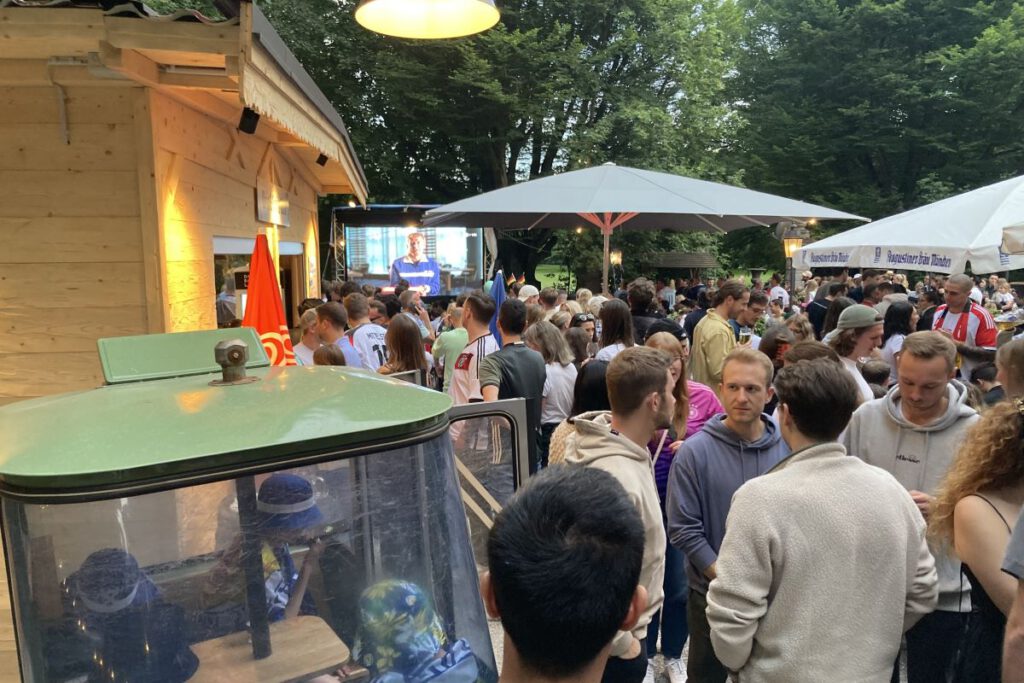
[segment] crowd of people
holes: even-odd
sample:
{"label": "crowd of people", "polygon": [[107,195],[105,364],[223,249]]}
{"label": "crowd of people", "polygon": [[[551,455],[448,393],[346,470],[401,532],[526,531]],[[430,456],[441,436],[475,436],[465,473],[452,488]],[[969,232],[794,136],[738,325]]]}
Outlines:
{"label": "crowd of people", "polygon": [[[903,664],[909,682],[1024,680],[1024,553],[1024,525],[1013,534],[1024,500],[1024,341],[998,331],[992,315],[1015,311],[1019,302],[1003,278],[931,277],[912,286],[902,274],[868,270],[851,278],[844,269],[823,277],[803,273],[803,285],[792,292],[775,276],[769,286],[730,279],[673,283],[637,279],[612,296],[513,285],[501,307],[481,291],[461,295],[444,310],[426,311],[415,291],[386,296],[347,285],[304,315],[297,357],[320,343],[340,347],[345,362],[383,373],[421,371],[457,403],[525,397],[529,415],[531,481],[496,519],[488,548],[491,572],[484,580],[485,603],[507,630],[504,680],[653,681],[661,673],[671,681],[899,681]],[[466,445],[452,429],[457,449]]]}

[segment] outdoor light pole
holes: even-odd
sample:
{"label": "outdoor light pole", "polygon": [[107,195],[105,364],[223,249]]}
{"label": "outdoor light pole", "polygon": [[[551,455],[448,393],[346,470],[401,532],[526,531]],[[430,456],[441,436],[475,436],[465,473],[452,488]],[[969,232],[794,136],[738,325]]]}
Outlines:
{"label": "outdoor light pole", "polygon": [[609,262],[612,267],[610,292],[612,296],[614,296],[618,283],[621,278],[622,255],[622,251],[618,249],[610,251],[609,258]]}
{"label": "outdoor light pole", "polygon": [[804,240],[810,236],[808,230],[801,226],[793,225],[786,230],[782,237],[784,251],[786,259],[787,279],[791,293],[795,293],[796,287],[796,271],[793,265],[793,258],[795,254],[803,245]]}

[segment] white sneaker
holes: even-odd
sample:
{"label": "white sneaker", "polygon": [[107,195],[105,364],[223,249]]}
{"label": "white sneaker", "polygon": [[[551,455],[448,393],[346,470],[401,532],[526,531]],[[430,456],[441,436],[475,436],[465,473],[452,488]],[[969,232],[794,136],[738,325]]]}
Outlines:
{"label": "white sneaker", "polygon": [[657,672],[655,668],[653,659],[647,659],[647,668],[643,683],[656,683],[657,679]]}
{"label": "white sneaker", "polygon": [[687,679],[685,664],[681,658],[677,659],[669,659],[666,661],[665,672],[670,683],[685,683]]}

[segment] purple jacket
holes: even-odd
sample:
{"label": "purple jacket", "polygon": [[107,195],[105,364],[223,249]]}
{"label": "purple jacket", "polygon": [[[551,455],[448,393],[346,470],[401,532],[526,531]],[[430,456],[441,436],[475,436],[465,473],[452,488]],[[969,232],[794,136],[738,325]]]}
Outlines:
{"label": "purple jacket", "polygon": [[[701,430],[705,422],[724,410],[714,392],[704,384],[688,380],[687,385],[689,400],[689,411],[686,428],[685,439],[689,438]],[[677,439],[670,433],[663,441],[660,457],[656,459],[654,466],[655,478],[663,514],[665,510],[666,492],[670,469],[676,454],[671,448],[671,444]],[[658,455],[656,450],[663,434],[659,431],[648,445],[653,459]]]}

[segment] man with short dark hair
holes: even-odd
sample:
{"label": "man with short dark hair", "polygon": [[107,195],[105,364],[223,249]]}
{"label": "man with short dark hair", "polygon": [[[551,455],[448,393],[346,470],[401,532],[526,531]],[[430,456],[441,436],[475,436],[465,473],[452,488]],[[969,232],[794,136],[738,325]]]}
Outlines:
{"label": "man with short dark hair", "polygon": [[737,315],[735,319],[729,321],[734,331],[737,343],[740,339],[740,331],[745,327],[751,331],[750,340],[750,348],[757,350],[760,343],[760,336],[756,335],[753,331],[758,322],[763,319],[769,302],[767,293],[761,291],[751,291],[746,308]]}
{"label": "man with short dark hair", "polygon": [[603,678],[605,682],[637,683],[654,679],[653,667],[647,659],[645,642],[648,625],[662,604],[666,539],[658,495],[647,445],[657,430],[671,426],[675,404],[673,392],[675,384],[670,369],[672,359],[662,351],[646,347],[630,347],[619,353],[608,365],[606,377],[611,412],[599,411],[580,414],[572,420],[574,430],[566,439],[565,460],[604,470],[613,475],[623,486],[642,518],[644,531],[644,557],[640,580],[649,597],[648,603],[631,629],[622,631],[615,637]]}
{"label": "man with short dark hair", "polygon": [[848,374],[834,362],[823,359],[799,362],[780,370],[774,384],[780,400],[777,415],[781,433],[792,452],[769,472],[742,485],[734,496],[717,562],[717,574],[707,593],[707,615],[716,656],[743,681],[888,681],[903,633],[936,606],[937,593],[936,565],[927,545],[925,522],[899,482],[890,474],[851,457],[837,440],[857,406],[856,391]]}
{"label": "man with short dark hair", "polygon": [[539,291],[538,298],[539,302],[544,310],[544,319],[548,320],[552,315],[558,311],[558,302],[559,294],[557,289],[551,287],[547,287]]}
{"label": "man with short dark hair", "polygon": [[634,338],[637,343],[642,343],[646,340],[650,326],[656,321],[666,317],[662,313],[652,306],[656,295],[654,284],[646,278],[638,278],[629,283],[627,290],[627,300],[632,318],[634,330]]}
{"label": "man with short dark hair", "polygon": [[526,398],[527,410],[527,445],[531,474],[538,470],[539,464],[537,441],[540,432],[543,391],[546,377],[546,370],[543,358],[540,354],[526,346],[522,339],[527,317],[526,305],[518,299],[508,299],[502,303],[498,314],[497,325],[503,341],[502,348],[482,359],[479,373],[482,397],[484,401],[518,398]]}
{"label": "man with short dark hair", "polygon": [[377,324],[386,329],[390,321],[386,304],[378,299],[373,299],[368,302],[369,309],[368,314],[368,320],[373,323]]}
{"label": "man with short dark hair", "polygon": [[[897,369],[898,384],[884,397],[864,403],[854,414],[841,440],[849,453],[892,474],[907,490],[927,521],[937,491],[942,483],[969,428],[979,420],[979,416],[967,403],[967,388],[954,379],[956,348],[950,340],[936,332],[916,332],[905,337]],[[946,680],[946,672],[958,648],[971,606],[970,585],[961,578],[960,563],[949,548],[935,548],[938,579],[938,603],[936,611],[920,620],[906,635],[908,680],[912,683],[927,683]]]}
{"label": "man with short dark hair", "polygon": [[317,333],[323,344],[335,344],[341,349],[345,357],[346,366],[358,368],[364,367],[358,352],[346,336],[345,331],[348,324],[347,312],[341,303],[331,301],[316,308],[317,320]]}
{"label": "man with short dark hair", "polygon": [[917,326],[916,331],[928,331],[932,330],[935,313],[940,305],[944,304],[944,298],[939,290],[926,288],[920,295],[917,305],[919,316],[919,320]]}
{"label": "man with short dark hair", "polygon": [[893,287],[891,283],[882,281],[863,286],[863,304],[868,306],[875,307],[882,303],[885,297],[893,292]]}
{"label": "man with short dark hair", "polygon": [[349,319],[349,328],[346,335],[359,354],[363,367],[374,372],[387,361],[387,350],[385,342],[386,328],[370,320],[370,305],[364,294],[357,292],[346,296],[343,303]]}
{"label": "man with short dark hair", "polygon": [[857,303],[864,303],[865,288],[869,285],[875,284],[881,280],[884,275],[884,271],[872,269],[865,269],[861,275],[860,279],[860,283],[857,287],[850,289],[847,296],[852,299]]}
{"label": "man with short dark hair", "polygon": [[488,571],[481,579],[481,594],[489,615],[500,618],[504,632],[504,656],[499,683],[532,683],[536,681],[595,683],[601,681],[616,633],[632,631],[648,600],[640,581],[645,549],[643,522],[622,485],[611,475],[597,468],[562,464],[540,473],[515,495],[496,518],[487,543]]}
{"label": "man with short dark hair", "polygon": [[713,307],[695,328],[690,357],[692,380],[709,386],[718,393],[722,379],[722,368],[726,357],[737,345],[737,340],[729,321],[740,315],[748,305],[749,289],[738,280],[731,280],[724,283],[714,296]]}
{"label": "man with short dark hair", "polygon": [[772,301],[781,300],[783,305],[783,309],[788,311],[790,304],[790,294],[783,285],[783,276],[776,272],[771,277],[771,288],[768,296]]}
{"label": "man with short dark hair", "polygon": [[717,575],[717,559],[733,494],[745,482],[768,471],[789,453],[775,425],[762,411],[772,396],[771,382],[774,370],[772,361],[763,353],[742,347],[734,350],[725,359],[722,382],[718,392],[726,414],[710,418],[698,433],[683,442],[671,466],[666,507],[670,543],[687,556],[686,568],[690,591],[687,602],[689,638],[688,678],[705,683],[723,683],[729,674],[714,654],[706,614],[708,585]]}
{"label": "man with short dark hair", "polygon": [[828,286],[822,285],[817,290],[826,292],[823,298],[815,297],[813,301],[807,306],[807,318],[814,330],[814,338],[820,340],[821,338],[821,330],[824,326],[825,322],[825,315],[828,311],[828,308],[837,297],[846,296],[847,287],[845,283],[832,283]]}
{"label": "man with short dark hair", "polygon": [[[463,325],[466,329],[469,341],[456,360],[452,375],[449,393],[456,405],[466,404],[483,400],[480,384],[479,367],[485,357],[497,351],[499,347],[488,327],[495,310],[495,302],[491,297],[479,291],[468,294],[463,307]],[[453,426],[453,431],[457,431],[458,423]]]}

